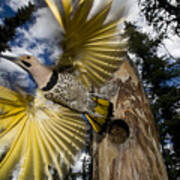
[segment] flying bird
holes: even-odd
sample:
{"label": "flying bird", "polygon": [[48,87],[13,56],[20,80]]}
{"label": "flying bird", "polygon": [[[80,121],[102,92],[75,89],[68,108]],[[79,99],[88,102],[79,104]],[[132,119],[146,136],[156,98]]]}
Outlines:
{"label": "flying bird", "polygon": [[102,5],[96,12],[92,13],[93,5],[96,0],[60,0],[58,5],[54,0],[46,0],[46,2],[60,26],[61,38],[61,46],[63,53],[57,59],[56,65],[52,67],[48,67],[41,63],[38,59],[33,56],[26,55],[18,57],[11,57],[1,54],[0,56],[18,65],[31,75],[37,85],[37,91],[35,95],[31,95],[21,91],[14,91],[0,85],[0,179],[3,180],[14,178],[21,180],[25,180],[32,179],[37,180],[52,179],[56,174],[63,180],[74,160],[75,155],[82,149],[86,142],[87,132],[86,120],[97,133],[101,132],[108,118],[111,104],[108,100],[94,95],[91,91],[95,88],[100,88],[105,82],[111,78],[113,74],[118,68],[123,60],[126,53],[126,39],[120,36],[118,26],[122,19],[123,15],[123,11],[119,13],[114,17],[108,18],[112,5],[112,1],[106,0],[102,1]]}

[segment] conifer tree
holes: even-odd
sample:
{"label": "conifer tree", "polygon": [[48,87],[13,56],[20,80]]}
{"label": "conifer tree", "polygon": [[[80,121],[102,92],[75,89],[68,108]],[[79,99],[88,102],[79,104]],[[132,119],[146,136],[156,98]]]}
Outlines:
{"label": "conifer tree", "polygon": [[28,4],[30,5],[20,8],[15,15],[16,16],[10,17],[6,17],[5,16],[3,25],[0,25],[0,52],[2,52],[8,49],[9,51],[10,49],[8,42],[14,38],[16,33],[16,29],[24,24],[29,20],[31,16],[33,11],[34,11],[34,5],[30,3]]}
{"label": "conifer tree", "polygon": [[[154,39],[149,38],[146,34],[138,31],[134,25],[130,24],[126,24],[126,32],[130,36],[129,43],[129,49],[130,53],[134,54],[136,61],[140,68],[141,76],[143,83],[145,89],[150,99],[152,111],[158,128],[162,151],[167,170],[168,170],[169,178],[170,180],[174,180],[180,177],[180,164],[178,163],[180,160],[180,145],[178,137],[180,126],[180,115],[178,111],[180,98],[180,93],[179,89],[180,85],[178,80],[180,77],[180,59],[172,59],[172,57],[158,55],[158,47],[162,46],[161,42],[162,38],[160,35],[158,38]],[[172,148],[167,148],[169,146]]]}
{"label": "conifer tree", "polygon": [[141,12],[145,15],[146,19],[150,25],[154,25],[153,26],[158,32],[162,33],[166,36],[168,36],[168,32],[171,31],[180,37],[180,4],[179,0],[173,0],[175,1],[169,0],[164,1],[162,0],[148,0],[150,1],[142,0],[138,0],[141,10]]}

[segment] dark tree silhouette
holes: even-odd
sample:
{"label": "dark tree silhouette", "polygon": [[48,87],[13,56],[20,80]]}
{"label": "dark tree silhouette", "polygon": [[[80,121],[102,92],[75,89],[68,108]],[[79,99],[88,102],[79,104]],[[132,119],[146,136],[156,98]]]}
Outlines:
{"label": "dark tree silhouette", "polygon": [[[171,59],[174,57],[168,55],[164,56],[157,56],[158,47],[163,45],[161,43],[161,38],[154,39],[150,39],[147,35],[137,30],[136,27],[131,24],[127,24],[126,27],[127,32],[130,38],[129,41],[129,51],[135,55],[134,59],[140,67],[141,77],[143,82],[144,88],[147,93],[150,100],[151,108],[158,128],[162,151],[167,170],[169,175],[169,179],[174,180],[180,177],[180,171],[179,173],[180,165],[180,144],[179,137],[180,119],[180,115],[178,109],[180,108],[179,104],[180,100],[180,81],[179,83],[180,75],[180,59]],[[167,148],[167,146],[171,146],[171,149]]]}
{"label": "dark tree silhouette", "polygon": [[15,37],[16,29],[24,24],[29,20],[31,16],[33,11],[34,11],[34,5],[30,3],[28,4],[30,5],[21,8],[19,9],[18,10],[15,16],[11,17],[5,17],[4,20],[4,24],[2,25],[0,25],[0,52],[2,52],[8,49],[9,50],[10,48],[8,44],[8,42],[14,38]]}
{"label": "dark tree silhouette", "polygon": [[179,36],[180,36],[180,2],[179,0],[175,0],[175,1],[174,5],[171,0],[165,0],[167,1],[161,0],[138,0],[142,12],[145,16],[150,25],[151,23],[157,31],[164,34],[164,35],[168,36],[168,33],[170,29],[174,32]]}

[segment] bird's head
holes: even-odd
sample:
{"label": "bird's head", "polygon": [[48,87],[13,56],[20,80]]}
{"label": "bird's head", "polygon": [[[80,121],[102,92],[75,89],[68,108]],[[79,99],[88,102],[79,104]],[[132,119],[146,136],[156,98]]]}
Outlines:
{"label": "bird's head", "polygon": [[48,82],[50,78],[52,73],[52,69],[51,69],[47,67],[39,61],[36,57],[28,55],[18,56],[20,57],[11,56],[1,55],[0,53],[0,57],[4,58],[16,64],[20,67],[24,69],[27,72],[32,75],[32,76],[36,82],[39,88],[41,88],[45,87]]}

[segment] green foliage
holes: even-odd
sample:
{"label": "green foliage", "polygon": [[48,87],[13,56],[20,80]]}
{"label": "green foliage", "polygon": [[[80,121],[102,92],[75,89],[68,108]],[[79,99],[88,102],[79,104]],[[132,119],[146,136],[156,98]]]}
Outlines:
{"label": "green foliage", "polygon": [[33,11],[34,11],[34,5],[30,3],[29,4],[29,5],[25,7],[19,9],[14,17],[5,18],[4,20],[4,24],[2,25],[0,25],[0,52],[5,51],[6,49],[10,50],[10,48],[8,44],[8,42],[14,38],[16,31],[16,29],[20,26],[21,26],[27,22],[27,20],[29,20]]}
{"label": "green foliage", "polygon": [[167,31],[171,30],[170,29],[176,34],[179,36],[180,36],[180,5],[179,0],[175,0],[174,2],[171,0],[165,0],[167,1],[161,0],[138,0],[140,5],[141,11],[145,16],[149,24],[153,25],[156,30],[161,33],[162,33],[167,36],[168,35]]}
{"label": "green foliage", "polygon": [[[180,127],[180,116],[178,111],[179,107],[180,97],[180,91],[178,81],[176,81],[180,74],[180,61],[171,59],[167,56],[159,56],[157,53],[157,48],[161,45],[162,35],[156,39],[151,39],[145,34],[138,31],[134,25],[130,24],[126,24],[126,34],[129,35],[129,52],[135,55],[135,59],[137,64],[140,68],[140,72],[144,87],[150,99],[151,103],[152,112],[153,112],[159,133],[162,150],[163,155],[170,179],[174,180],[178,177],[180,177],[179,170],[180,172],[180,142],[178,138],[179,131]],[[170,151],[167,147],[171,144],[172,148]],[[175,81],[175,83],[171,82]]]}

